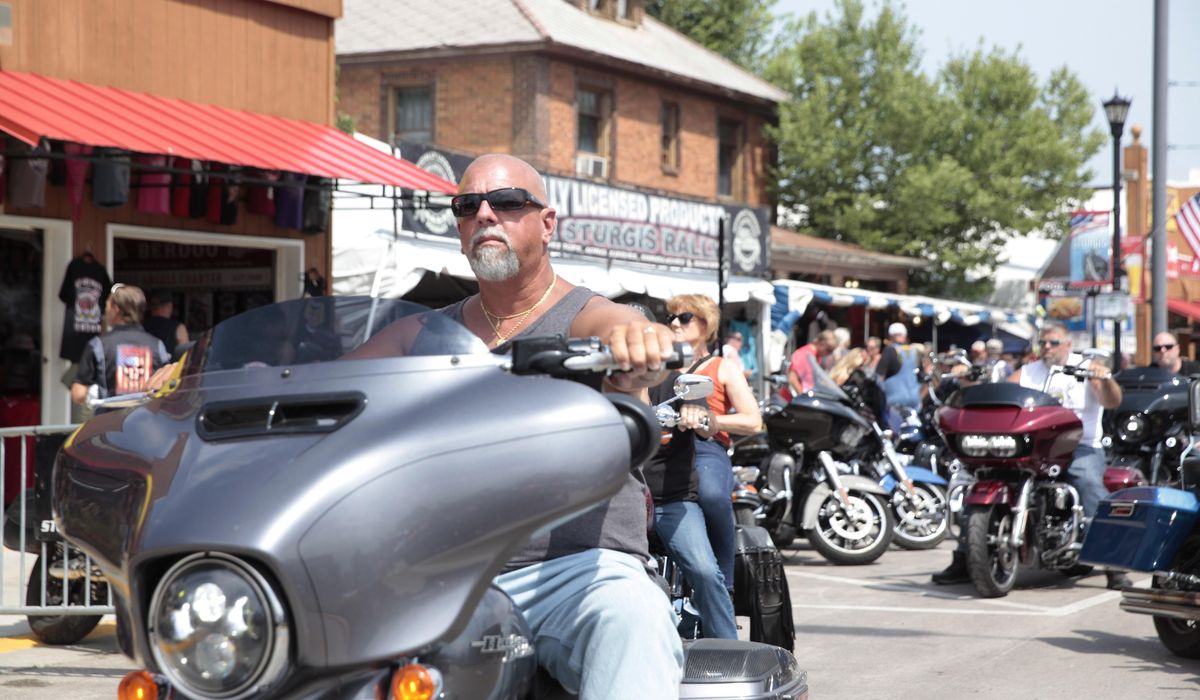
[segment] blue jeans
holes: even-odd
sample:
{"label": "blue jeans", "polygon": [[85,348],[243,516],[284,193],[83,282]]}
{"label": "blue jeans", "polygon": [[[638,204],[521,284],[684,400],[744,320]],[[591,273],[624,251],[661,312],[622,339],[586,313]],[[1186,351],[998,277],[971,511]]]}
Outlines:
{"label": "blue jeans", "polygon": [[1072,461],[1067,471],[1067,480],[1078,491],[1085,517],[1089,522],[1095,514],[1100,502],[1109,494],[1102,481],[1107,465],[1103,448],[1079,445],[1074,451]]}
{"label": "blue jeans", "polygon": [[659,586],[650,577],[642,562],[632,555],[611,550],[593,549],[524,567],[498,576],[493,582],[512,598],[531,628],[538,662],[567,690],[587,700],[642,698],[661,699],[678,697],[684,659],[671,603]]}
{"label": "blue jeans", "polygon": [[678,564],[692,590],[692,596],[702,621],[705,638],[737,639],[737,630],[732,602],[709,542],[701,509],[696,502],[672,502],[655,506],[655,530],[666,548],[670,557]]}
{"label": "blue jeans", "polygon": [[714,440],[697,439],[694,463],[699,476],[699,486],[698,501],[704,515],[706,528],[712,549],[724,578],[727,589],[732,591],[734,576],[734,560],[736,548],[736,538],[731,495],[735,485],[731,462],[724,446]]}

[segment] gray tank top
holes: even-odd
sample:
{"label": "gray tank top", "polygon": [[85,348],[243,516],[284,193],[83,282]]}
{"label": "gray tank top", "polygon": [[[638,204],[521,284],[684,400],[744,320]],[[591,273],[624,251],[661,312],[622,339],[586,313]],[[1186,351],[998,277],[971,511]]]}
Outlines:
{"label": "gray tank top", "polygon": [[[649,557],[647,540],[648,504],[647,491],[639,469],[631,472],[623,487],[613,498],[534,538],[514,555],[506,565],[505,571],[511,571],[539,562],[597,548],[609,549],[628,553],[645,562]],[[513,338],[542,335],[560,335],[570,338],[570,329],[574,319],[596,293],[582,287],[574,287],[559,302]],[[441,310],[456,321],[463,322],[463,309],[466,299]],[[511,340],[495,348],[492,352],[503,353],[508,351]]]}

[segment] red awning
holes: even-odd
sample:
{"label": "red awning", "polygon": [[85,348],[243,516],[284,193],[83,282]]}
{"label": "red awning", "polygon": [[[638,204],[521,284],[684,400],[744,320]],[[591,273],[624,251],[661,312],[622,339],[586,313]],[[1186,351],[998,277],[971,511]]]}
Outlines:
{"label": "red awning", "polygon": [[1174,313],[1196,320],[1200,320],[1200,303],[1191,302],[1183,300],[1169,298],[1167,302],[1168,310]]}
{"label": "red awning", "polygon": [[120,148],[137,153],[164,154],[227,164],[312,175],[433,192],[453,193],[456,186],[406,161],[377,150],[333,128],[319,124],[169,98],[26,73],[0,70],[0,129],[33,146],[42,137],[88,145]]}

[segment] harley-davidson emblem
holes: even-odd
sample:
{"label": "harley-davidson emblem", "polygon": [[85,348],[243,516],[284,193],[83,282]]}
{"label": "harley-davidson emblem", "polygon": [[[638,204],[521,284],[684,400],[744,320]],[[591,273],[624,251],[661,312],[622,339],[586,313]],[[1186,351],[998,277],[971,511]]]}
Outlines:
{"label": "harley-davidson emblem", "polygon": [[527,639],[520,635],[512,634],[507,636],[497,635],[486,635],[480,640],[471,642],[472,647],[479,649],[481,653],[488,654],[500,653],[504,655],[502,660],[505,662],[529,656],[534,653],[534,649]]}

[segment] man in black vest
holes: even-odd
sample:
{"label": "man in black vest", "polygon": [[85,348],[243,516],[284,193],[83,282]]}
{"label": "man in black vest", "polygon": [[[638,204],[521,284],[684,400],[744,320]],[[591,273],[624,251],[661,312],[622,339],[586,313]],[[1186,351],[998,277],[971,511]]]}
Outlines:
{"label": "man in black vest", "polygon": [[145,294],[139,288],[118,283],[114,285],[105,303],[104,321],[106,332],[88,342],[79,361],[79,369],[71,388],[72,401],[83,406],[86,402],[90,386],[97,386],[97,398],[145,391],[149,386],[150,375],[171,360],[162,341],[142,329],[141,322],[146,306]]}

